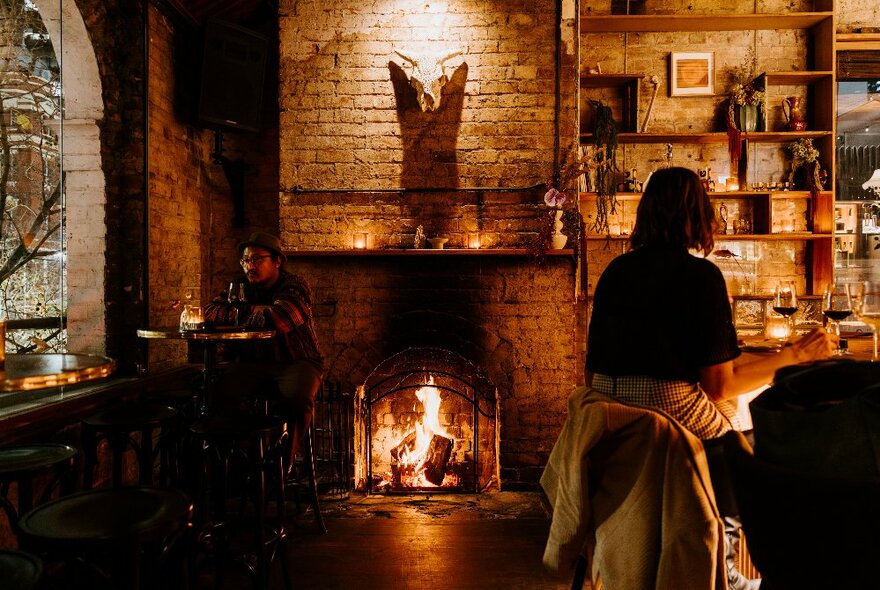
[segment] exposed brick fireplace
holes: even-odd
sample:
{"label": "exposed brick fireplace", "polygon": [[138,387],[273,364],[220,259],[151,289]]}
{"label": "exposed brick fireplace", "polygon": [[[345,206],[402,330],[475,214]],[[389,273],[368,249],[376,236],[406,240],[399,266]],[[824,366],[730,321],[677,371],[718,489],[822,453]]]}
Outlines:
{"label": "exposed brick fireplace", "polygon": [[[583,342],[581,313],[574,300],[575,265],[570,256],[548,256],[545,266],[537,266],[525,252],[503,254],[501,249],[477,253],[464,251],[425,252],[290,252],[292,269],[308,277],[314,289],[317,329],[328,364],[328,379],[341,382],[343,390],[354,392],[360,386],[370,387],[391,359],[410,349],[441,349],[457,360],[449,368],[457,369],[458,376],[488,393],[479,393],[486,414],[494,415],[494,437],[497,441],[497,464],[480,466],[477,485],[486,485],[489,472],[497,473],[501,489],[533,489],[564,420],[566,397],[581,375]],[[459,412],[468,413],[466,396],[449,393],[448,397],[459,397]],[[397,369],[422,366],[437,369],[425,361],[401,363]],[[412,377],[412,384],[425,384],[426,371]],[[479,422],[483,434],[489,435],[493,426]],[[487,407],[497,390],[496,408]],[[362,463],[361,479],[366,481],[366,465]],[[389,412],[373,407],[373,416]],[[365,459],[366,444],[356,454]],[[454,383],[440,383],[455,390]],[[492,452],[480,453],[487,460]]]}

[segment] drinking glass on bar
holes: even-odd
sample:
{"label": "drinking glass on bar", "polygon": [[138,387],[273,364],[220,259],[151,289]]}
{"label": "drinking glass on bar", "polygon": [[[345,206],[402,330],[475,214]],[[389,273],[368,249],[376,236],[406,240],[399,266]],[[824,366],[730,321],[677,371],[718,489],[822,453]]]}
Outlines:
{"label": "drinking glass on bar", "polygon": [[864,281],[859,287],[853,307],[854,314],[859,320],[871,327],[873,339],[873,352],[872,361],[878,361],[878,330],[880,330],[880,282],[868,281]]}
{"label": "drinking glass on bar", "polygon": [[776,285],[772,310],[788,319],[789,327],[789,334],[793,333],[793,323],[792,316],[798,311],[797,302],[797,297],[794,282],[790,281],[781,281]]}
{"label": "drinking glass on bar", "polygon": [[[834,282],[826,286],[823,294],[822,305],[823,315],[827,323],[831,325],[834,334],[840,337],[840,322],[852,314],[852,306],[849,285],[844,283],[838,283]],[[837,347],[833,352],[834,355],[842,355],[849,354],[847,350],[842,348],[839,343]]]}

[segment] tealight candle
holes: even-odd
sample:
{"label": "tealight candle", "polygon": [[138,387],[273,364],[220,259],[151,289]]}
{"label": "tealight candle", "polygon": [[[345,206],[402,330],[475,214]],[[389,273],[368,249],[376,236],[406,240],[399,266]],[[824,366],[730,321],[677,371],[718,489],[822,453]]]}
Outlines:
{"label": "tealight candle", "polygon": [[765,338],[785,341],[789,338],[791,329],[788,318],[768,316],[765,320]]}
{"label": "tealight candle", "polygon": [[367,249],[367,240],[368,236],[367,232],[355,232],[353,236],[353,247],[356,249]]}
{"label": "tealight candle", "polygon": [[739,191],[739,184],[737,178],[731,177],[726,180],[726,191],[731,192]]}
{"label": "tealight candle", "polygon": [[467,240],[468,248],[473,249],[479,249],[481,246],[480,232],[468,232],[467,236]]}

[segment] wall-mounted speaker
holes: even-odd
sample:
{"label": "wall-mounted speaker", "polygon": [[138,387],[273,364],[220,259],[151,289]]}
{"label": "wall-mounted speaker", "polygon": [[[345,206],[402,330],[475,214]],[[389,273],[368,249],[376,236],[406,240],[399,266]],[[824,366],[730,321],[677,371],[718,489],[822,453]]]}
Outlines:
{"label": "wall-mounted speaker", "polygon": [[198,118],[205,126],[230,128],[247,131],[259,131],[260,120],[268,44],[267,37],[251,30],[219,20],[209,20],[205,27],[198,110]]}

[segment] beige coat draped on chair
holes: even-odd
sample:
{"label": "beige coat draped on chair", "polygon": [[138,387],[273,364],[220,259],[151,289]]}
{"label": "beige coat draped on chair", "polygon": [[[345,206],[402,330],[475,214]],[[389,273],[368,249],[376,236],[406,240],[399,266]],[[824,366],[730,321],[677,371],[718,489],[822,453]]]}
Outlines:
{"label": "beige coat draped on chair", "polygon": [[548,569],[569,574],[580,554],[585,551],[591,565],[593,581],[601,580],[605,590],[718,590],[727,588],[723,554],[723,524],[717,511],[702,442],[663,412],[622,403],[582,386],[574,391],[568,401],[568,416],[540,481],[554,509],[550,532],[543,559]]}

